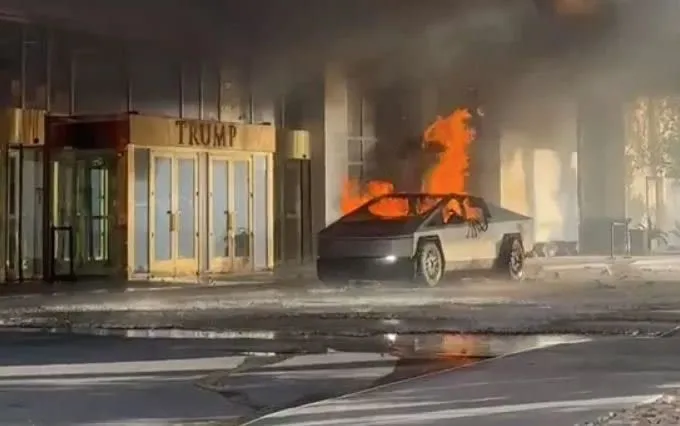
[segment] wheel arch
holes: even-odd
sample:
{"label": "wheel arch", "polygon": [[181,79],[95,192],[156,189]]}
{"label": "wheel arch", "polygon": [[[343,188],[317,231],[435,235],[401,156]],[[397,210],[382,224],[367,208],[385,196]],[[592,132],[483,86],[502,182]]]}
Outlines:
{"label": "wheel arch", "polygon": [[522,246],[522,249],[525,250],[523,238],[521,233],[517,232],[503,234],[498,244],[496,259],[494,263],[496,268],[502,267],[504,262],[505,258],[509,253],[510,248],[513,241],[518,240]]}
{"label": "wheel arch", "polygon": [[421,236],[417,238],[416,245],[416,249],[414,253],[414,258],[416,258],[422,246],[426,243],[432,242],[436,244],[439,250],[441,255],[444,260],[444,253],[441,241],[438,235],[428,235],[424,236]]}

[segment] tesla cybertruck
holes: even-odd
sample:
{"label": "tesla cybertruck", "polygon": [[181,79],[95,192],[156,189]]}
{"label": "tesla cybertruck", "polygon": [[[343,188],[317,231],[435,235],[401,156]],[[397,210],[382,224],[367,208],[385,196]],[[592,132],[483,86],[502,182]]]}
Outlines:
{"label": "tesla cybertruck", "polygon": [[531,218],[485,202],[482,198],[461,194],[432,195],[426,194],[393,193],[375,198],[349,213],[319,232],[318,239],[317,275],[321,281],[328,284],[355,281],[410,281],[429,286],[437,286],[445,272],[454,271],[491,270],[500,272],[510,279],[518,280],[523,277],[526,254],[525,247],[531,247],[533,226]]}

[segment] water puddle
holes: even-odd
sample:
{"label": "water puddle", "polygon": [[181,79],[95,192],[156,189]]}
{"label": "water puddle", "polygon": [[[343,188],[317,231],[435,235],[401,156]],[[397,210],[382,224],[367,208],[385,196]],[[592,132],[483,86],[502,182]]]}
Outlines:
{"label": "water puddle", "polygon": [[489,358],[561,344],[576,343],[588,341],[592,338],[578,335],[536,335],[516,336],[436,333],[434,334],[386,334],[384,338],[391,352],[396,353],[401,357],[412,358],[431,358],[456,357]]}
{"label": "water puddle", "polygon": [[[248,358],[236,369],[207,377],[202,384],[205,388],[215,391],[232,401],[252,401],[256,396],[253,390],[265,384],[270,394],[278,395],[276,399],[253,408],[253,414],[247,420],[281,410],[321,400],[439,372],[471,366],[481,361],[500,356],[548,346],[589,341],[586,337],[575,335],[545,335],[521,336],[477,335],[446,333],[429,333],[425,334],[389,334],[367,337],[327,336],[309,336],[306,341],[295,342],[309,355],[273,353]],[[272,347],[276,344],[276,340],[267,342]]]}

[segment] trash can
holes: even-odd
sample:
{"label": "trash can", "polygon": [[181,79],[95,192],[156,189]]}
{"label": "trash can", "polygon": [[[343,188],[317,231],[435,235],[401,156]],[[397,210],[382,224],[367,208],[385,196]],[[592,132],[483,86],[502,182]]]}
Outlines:
{"label": "trash can", "polygon": [[647,229],[629,229],[631,255],[636,256],[643,256],[649,254],[648,233]]}

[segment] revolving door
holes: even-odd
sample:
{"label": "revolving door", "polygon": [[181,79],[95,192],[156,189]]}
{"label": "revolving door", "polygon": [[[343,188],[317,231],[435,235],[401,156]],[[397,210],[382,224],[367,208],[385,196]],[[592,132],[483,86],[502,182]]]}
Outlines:
{"label": "revolving door", "polygon": [[9,282],[38,279],[43,277],[43,213],[44,209],[43,160],[43,148],[39,146],[32,146],[14,145],[5,152],[6,190],[5,242],[6,259],[5,280]]}
{"label": "revolving door", "polygon": [[52,193],[51,209],[51,248],[52,253],[51,274],[53,278],[60,279],[93,276],[109,276],[119,269],[118,239],[116,234],[115,219],[117,188],[116,172],[117,168],[117,154],[110,150],[62,150],[52,159],[50,173]]}

